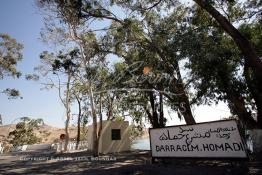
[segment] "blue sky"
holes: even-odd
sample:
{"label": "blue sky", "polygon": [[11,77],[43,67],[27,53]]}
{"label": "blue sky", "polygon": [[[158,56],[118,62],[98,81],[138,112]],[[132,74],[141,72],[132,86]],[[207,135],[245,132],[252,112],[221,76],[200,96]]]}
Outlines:
{"label": "blue sky", "polygon": [[[23,54],[24,60],[18,64],[17,68],[24,74],[33,73],[33,68],[39,64],[39,54],[43,51],[49,48],[38,39],[40,30],[43,25],[41,16],[37,13],[37,9],[34,4],[34,0],[1,0],[0,9],[0,33],[7,33],[12,37],[17,39],[18,42],[24,44]],[[7,77],[0,81],[0,89],[11,88],[17,88],[22,93],[23,99],[8,100],[6,96],[0,93],[0,113],[2,116],[4,124],[11,123],[17,118],[27,116],[37,118],[39,117],[44,118],[45,122],[49,124],[62,127],[64,124],[62,120],[64,114],[62,105],[60,104],[56,90],[45,91],[47,90],[40,90],[42,86],[39,83],[30,81],[25,81],[24,78],[18,79],[14,79],[10,77]]]}
{"label": "blue sky", "polygon": [[[7,77],[0,81],[0,90],[7,88],[18,88],[24,98],[22,99],[9,100],[7,96],[0,94],[0,113],[2,116],[4,124],[14,123],[18,121],[17,118],[27,116],[34,118],[43,118],[46,123],[54,126],[63,127],[64,125],[65,114],[64,109],[58,97],[58,94],[56,90],[40,90],[43,86],[38,82],[27,81],[23,78],[19,79],[15,79]],[[48,46],[44,44],[38,39],[40,36],[40,31],[43,26],[43,22],[42,18],[38,13],[33,0],[0,0],[0,33],[6,33],[15,38],[24,45],[23,54],[24,58],[23,61],[18,64],[17,68],[24,74],[32,73],[35,66],[39,65],[39,54],[45,50],[49,50]],[[221,103],[217,106],[213,106],[209,107],[205,106],[195,107],[194,113],[198,122],[213,120],[217,120],[230,115],[230,114],[225,104]],[[169,122],[169,125],[179,124],[180,123],[177,119],[175,114],[171,114],[172,121]]]}

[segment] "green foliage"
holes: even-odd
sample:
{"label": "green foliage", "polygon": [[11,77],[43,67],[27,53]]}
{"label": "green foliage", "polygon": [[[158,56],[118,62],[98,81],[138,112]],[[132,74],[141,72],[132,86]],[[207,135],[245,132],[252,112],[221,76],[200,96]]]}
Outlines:
{"label": "green foliage", "polygon": [[1,92],[7,95],[9,99],[14,99],[19,97],[22,99],[21,95],[20,97],[20,93],[19,91],[15,89],[8,88],[4,90]]}
{"label": "green foliage", "polygon": [[[23,45],[19,43],[13,38],[6,34],[0,34],[0,79],[2,79],[6,76],[10,76],[18,78],[21,76],[21,72],[20,72],[16,69],[17,63],[17,62],[22,60],[22,53]],[[0,92],[5,94],[11,99],[18,98],[20,95],[19,91],[15,89],[8,88]]]}
{"label": "green foliage", "polygon": [[142,136],[144,132],[143,129],[144,128],[140,125],[137,125],[133,124],[131,125],[130,126],[130,137],[131,141],[132,141]]}
{"label": "green foliage", "polygon": [[16,68],[17,62],[22,60],[22,53],[23,45],[19,43],[13,38],[6,34],[0,34],[0,79],[3,79],[5,75],[6,76],[20,77],[21,75],[21,74]]}
{"label": "green foliage", "polygon": [[253,44],[256,51],[259,56],[262,56],[262,46],[261,48],[262,42],[262,34],[261,36],[262,30],[262,23],[260,22],[254,22],[250,24],[245,24],[245,23],[240,26],[239,29],[252,43]]}
{"label": "green foliage", "polygon": [[[79,59],[79,50],[77,49],[71,49],[73,50],[69,50],[67,53],[63,53],[61,50],[57,55],[52,54],[54,53],[49,53],[46,51],[42,52],[40,56],[40,58],[45,64],[45,66],[50,66],[53,72],[54,73],[59,72],[63,72],[67,74],[71,74],[77,70],[77,69],[80,65],[76,63],[77,59],[78,57]],[[30,78],[35,78],[33,77],[27,77]]]}
{"label": "green foliage", "polygon": [[[223,29],[211,15],[198,6],[185,7],[177,1],[157,0],[113,0],[109,2],[105,1],[76,1],[39,0],[41,4],[58,8],[57,16],[63,21],[76,28],[74,36],[83,50],[85,57],[84,64],[89,64],[79,74],[83,81],[77,80],[78,91],[86,94],[90,86],[103,97],[103,109],[108,115],[114,113],[115,118],[127,115],[132,116],[134,121],[140,122],[142,118],[151,112],[156,114],[160,112],[153,107],[160,104],[160,91],[169,92],[163,95],[164,103],[179,112],[179,106],[181,102],[189,102],[186,90],[193,89],[191,93],[192,103],[205,104],[217,103],[221,101],[232,103],[232,92],[236,93],[234,99],[242,98],[244,109],[254,110],[255,106],[246,78],[242,75],[246,61],[232,39],[226,35]],[[244,3],[232,0],[224,1],[209,0],[205,5],[218,10],[229,22],[237,25],[241,31],[255,46],[256,50],[261,57],[261,19],[255,20],[251,17],[257,17],[261,9],[259,1],[253,0]],[[90,21],[108,19],[112,21],[110,27],[102,29],[107,33],[98,33],[90,31],[82,33],[79,26],[89,26]],[[53,70],[66,69],[70,67],[72,59],[65,61],[65,55],[63,54],[53,61],[52,66]],[[123,62],[116,64],[112,70],[101,66],[106,67],[105,59],[108,54],[113,54],[122,58]],[[121,19],[109,10],[114,4],[130,12],[126,19]],[[185,62],[188,78],[182,81],[180,62]],[[153,92],[129,91],[130,88],[154,90]],[[150,68],[149,72],[144,73],[142,68]],[[99,98],[95,95],[95,102],[99,104]],[[191,112],[189,103],[186,110]],[[110,91],[114,89],[120,89],[124,89],[119,91]],[[155,79],[153,79],[161,74],[161,78]],[[180,94],[184,97],[169,94]],[[250,73],[251,81],[254,74]],[[88,86],[86,82],[92,82]],[[151,106],[152,111],[148,110]],[[250,19],[251,23],[246,21]]]}
{"label": "green foliage", "polygon": [[38,81],[40,77],[38,75],[34,74],[28,74],[26,75],[25,76],[26,80]]}
{"label": "green foliage", "polygon": [[[189,58],[186,65],[190,70],[191,73],[190,80],[192,86],[196,92],[193,102],[199,104],[209,104],[215,101],[217,103],[220,101],[227,101],[227,90],[232,87],[243,97],[245,98],[248,105],[254,106],[250,97],[250,93],[247,87],[246,82],[243,76],[243,63],[242,56],[238,49],[232,40],[225,35],[223,31],[216,27],[208,15],[202,11],[196,10],[191,21],[191,25],[184,34],[184,38],[181,47],[181,55]],[[258,34],[260,30],[259,24],[253,25],[242,25],[240,28],[250,39],[254,41],[256,47],[259,48],[260,39]]]}
{"label": "green foliage", "polygon": [[59,138],[55,138],[53,141],[53,143],[60,143],[61,142]]}
{"label": "green foliage", "polygon": [[42,119],[31,119],[27,117],[22,117],[20,122],[16,124],[16,129],[13,131],[9,133],[9,143],[13,145],[14,147],[16,146],[20,146],[26,144],[32,144],[39,143],[41,140],[41,138],[37,137],[35,133],[34,134],[34,130],[38,130],[40,126],[44,124]]}

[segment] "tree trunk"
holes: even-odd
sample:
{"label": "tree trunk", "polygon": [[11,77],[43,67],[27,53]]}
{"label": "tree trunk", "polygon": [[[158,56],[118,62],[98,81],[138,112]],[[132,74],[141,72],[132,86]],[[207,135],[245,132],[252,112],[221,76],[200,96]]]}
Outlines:
{"label": "tree trunk", "polygon": [[67,117],[65,124],[65,138],[64,151],[67,152],[68,145],[69,141],[69,130],[68,132],[69,125],[70,117]]}
{"label": "tree trunk", "polygon": [[252,117],[250,112],[248,112],[245,106],[245,102],[244,99],[239,92],[234,89],[229,77],[223,72],[218,73],[218,75],[221,80],[223,89],[226,94],[226,98],[229,104],[229,107],[232,113],[237,115],[240,120],[241,120],[243,124],[247,126],[247,128],[251,129],[256,128],[258,127],[257,123]]}
{"label": "tree trunk", "polygon": [[160,93],[159,98],[160,107],[159,114],[159,119],[160,127],[164,127],[165,125],[164,113],[163,108],[163,95],[164,94]]}
{"label": "tree trunk", "polygon": [[181,72],[180,74],[180,69],[178,63],[178,61],[176,66],[177,68],[177,82],[175,84],[177,91],[178,96],[179,94],[178,100],[179,98],[179,106],[178,108],[181,113],[183,116],[185,120],[186,124],[196,124],[195,120],[192,113],[189,100],[187,95],[186,92],[182,79]]}
{"label": "tree trunk", "polygon": [[97,118],[95,108],[94,102],[92,89],[91,84],[90,82],[89,86],[90,90],[89,88],[89,93],[91,108],[92,113],[93,125],[93,135],[92,133],[93,139],[93,145],[92,149],[93,153],[93,156],[96,157],[99,155],[98,145],[97,130]]}
{"label": "tree trunk", "polygon": [[[224,16],[205,0],[194,0],[199,6],[207,11],[212,17],[216,19],[216,20],[224,31],[229,34],[236,44],[241,51],[244,56],[245,65],[245,69],[249,69],[250,67],[252,73],[254,77],[252,81],[252,85],[247,81],[248,86],[256,103],[258,112],[257,114],[258,116],[258,122],[260,126],[261,129],[262,127],[262,119],[261,112],[262,108],[261,104],[262,100],[262,62],[259,58],[254,48],[247,38],[240,33]],[[253,90],[251,89],[252,87],[250,86],[253,86]]]}
{"label": "tree trunk", "polygon": [[[159,128],[158,123],[154,116],[153,116],[148,108],[149,107],[144,106],[144,108],[147,114],[149,120],[153,128],[158,128],[158,126]],[[149,94],[149,101],[153,112],[154,110],[154,105],[155,107],[154,102],[154,98],[153,100],[151,93],[153,92],[148,92]]]}
{"label": "tree trunk", "polygon": [[66,111],[66,116],[67,118],[65,124],[65,141],[64,150],[66,153],[68,145],[69,141],[69,133],[68,129],[70,120],[70,112],[71,114],[70,107],[70,89],[71,73],[69,69],[67,82],[66,89],[66,105],[65,103]]}
{"label": "tree trunk", "polygon": [[146,111],[148,118],[153,128],[157,128],[154,122],[152,115],[147,107],[144,106],[144,110]]}
{"label": "tree trunk", "polygon": [[[164,66],[165,70],[166,71],[167,71],[170,76],[173,76],[173,85],[175,90],[176,88],[176,92],[179,100],[179,109],[184,118],[186,122],[186,124],[194,124],[196,123],[192,113],[188,97],[186,93],[185,88],[183,84],[179,66],[178,61],[176,61],[174,55],[173,57],[173,53],[168,53],[162,52],[159,48],[155,43],[148,40],[146,41],[150,44],[152,52],[156,52],[162,59],[163,60],[159,63],[162,64]],[[174,64],[177,71],[178,78],[177,80],[174,76]],[[167,56],[173,59],[173,65],[171,64],[170,63],[168,59],[166,58]],[[175,105],[177,102],[178,101],[174,101]]]}
{"label": "tree trunk", "polygon": [[81,112],[82,114],[81,108],[81,104],[80,100],[77,96],[76,94],[75,96],[77,100],[79,113],[78,114],[77,129],[77,135],[76,148],[74,149],[78,150],[80,140],[81,126]]}
{"label": "tree trunk", "polygon": [[152,111],[151,117],[153,122],[154,123],[151,123],[154,129],[155,128],[159,128],[160,126],[159,118],[158,115],[156,107],[154,94],[153,92],[149,92],[149,99]]}
{"label": "tree trunk", "polygon": [[232,113],[237,115],[238,117],[247,128],[252,129],[257,128],[258,126],[255,120],[252,118],[251,113],[246,110],[245,105],[244,99],[240,96],[236,94],[233,90],[234,89],[227,89],[226,92],[229,105],[230,110],[231,108]]}
{"label": "tree trunk", "polygon": [[180,94],[179,101],[180,101],[179,106],[178,108],[180,112],[185,120],[186,124],[190,125],[191,124],[196,124],[196,122],[193,116],[191,109],[189,100],[187,96],[188,95],[183,94],[181,96]]}
{"label": "tree trunk", "polygon": [[252,81],[252,76],[248,68],[246,66],[244,69],[244,73],[245,79],[247,83],[249,89],[253,98],[254,98],[257,109],[257,122],[259,126],[259,128],[262,128],[262,93],[259,92],[254,84],[253,79]]}
{"label": "tree trunk", "polygon": [[107,119],[108,120],[113,120],[114,119],[113,114],[113,108],[114,96],[111,100],[110,94],[109,97],[109,102],[108,107],[108,111],[107,116],[108,114]]}
{"label": "tree trunk", "polygon": [[230,35],[237,45],[242,52],[245,57],[245,61],[249,67],[251,67],[254,72],[256,78],[259,82],[260,86],[262,83],[262,63],[252,45],[231,23],[219,12],[205,0],[194,0],[199,6],[207,11],[212,17],[216,19],[216,20],[220,25],[224,31]]}
{"label": "tree trunk", "polygon": [[102,132],[102,116],[103,118],[102,113],[102,92],[100,95],[99,105],[100,103],[99,108],[99,125],[98,136],[97,141],[98,139],[98,146],[99,148],[99,143]]}

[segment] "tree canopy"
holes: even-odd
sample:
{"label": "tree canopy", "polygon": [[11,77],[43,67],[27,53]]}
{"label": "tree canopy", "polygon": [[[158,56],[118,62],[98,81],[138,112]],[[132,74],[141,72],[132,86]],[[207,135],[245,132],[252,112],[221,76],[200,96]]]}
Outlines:
{"label": "tree canopy", "polygon": [[[261,26],[259,12],[261,8],[257,1],[247,1],[240,3],[233,1],[209,1],[195,0],[196,4],[184,5],[176,1],[159,0],[129,1],[122,0],[112,1],[93,1],[77,0],[68,2],[52,0],[41,0],[39,2],[42,8],[56,9],[55,13],[62,22],[70,24],[71,30],[71,35],[83,49],[86,56],[103,62],[108,55],[114,55],[122,59],[122,63],[117,64],[114,71],[109,71],[107,77],[120,75],[115,79],[111,79],[111,83],[105,84],[102,88],[127,88],[151,89],[151,92],[134,92],[127,95],[121,94],[123,101],[127,100],[126,106],[122,104],[123,110],[133,109],[128,104],[134,104],[135,112],[148,117],[154,127],[164,125],[165,118],[162,112],[158,110],[157,106],[161,109],[163,105],[169,106],[177,112],[179,116],[183,116],[188,124],[195,123],[191,108],[193,104],[209,104],[223,101],[227,103],[231,112],[250,128],[261,127],[261,66],[261,50],[259,46],[261,42],[260,32]],[[101,20],[109,21],[101,30],[93,29],[90,23]],[[127,13],[125,17],[116,15],[111,9],[116,6]],[[149,80],[159,75],[164,76],[154,82]],[[90,36],[91,33],[93,43],[81,36]],[[251,116],[254,111],[257,115],[257,121]],[[85,30],[81,30],[84,26]]]}
{"label": "tree canopy", "polygon": [[21,74],[16,68],[17,62],[22,60],[22,53],[23,45],[17,42],[16,39],[10,37],[9,35],[5,34],[0,34],[0,78],[2,79],[6,76],[11,76],[19,78],[21,75]]}
{"label": "tree canopy", "polygon": [[31,119],[27,117],[22,117],[20,122],[16,124],[16,129],[13,131],[9,133],[9,138],[8,136],[9,141],[14,147],[23,145],[28,144],[32,144],[39,143],[41,140],[41,138],[37,136],[33,131],[39,129],[40,126],[44,124],[42,119]]}

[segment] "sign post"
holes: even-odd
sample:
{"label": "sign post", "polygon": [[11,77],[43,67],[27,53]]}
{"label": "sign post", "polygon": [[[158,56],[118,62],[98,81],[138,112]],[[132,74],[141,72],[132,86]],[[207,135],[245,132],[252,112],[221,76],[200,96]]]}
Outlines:
{"label": "sign post", "polygon": [[150,144],[152,156],[154,158],[168,157],[181,158],[247,158],[246,148],[244,144],[240,135],[237,123],[235,120],[223,120],[225,121],[220,121],[201,123],[193,125],[188,125],[174,126],[162,128],[150,128],[149,132],[150,136]]}

